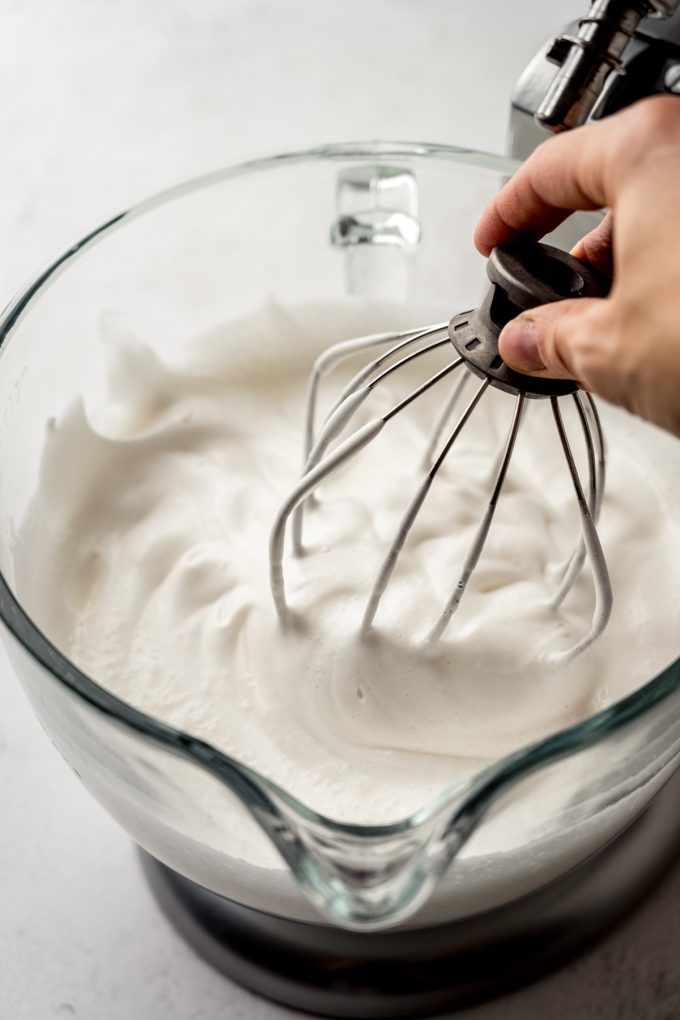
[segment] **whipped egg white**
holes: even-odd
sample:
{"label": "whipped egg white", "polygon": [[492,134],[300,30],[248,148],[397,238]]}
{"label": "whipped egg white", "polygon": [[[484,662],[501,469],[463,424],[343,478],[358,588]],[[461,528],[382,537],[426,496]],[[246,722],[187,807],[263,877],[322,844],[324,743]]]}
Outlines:
{"label": "whipped egg white", "polygon": [[[679,604],[680,577],[675,566],[680,533],[672,505],[625,416],[604,416],[608,445],[607,483],[599,530],[614,590],[614,609],[606,633],[572,664],[549,669],[545,654],[574,644],[590,627],[594,590],[587,566],[559,611],[548,604],[579,535],[578,509],[548,405],[536,400],[529,405],[489,537],[459,611],[435,649],[422,642],[447,601],[489,496],[493,467],[510,425],[514,404],[505,394],[489,390],[451,451],[408,538],[368,639],[358,636],[362,614],[378,568],[418,483],[432,425],[456,378],[445,381],[390,422],[375,443],[323,485],[305,517],[305,554],[286,553],[287,593],[294,623],[281,626],[269,592],[268,536],[278,508],[300,475],[306,379],[315,355],[331,341],[391,326],[387,311],[354,303],[285,309],[272,302],[257,313],[187,342],[181,354],[165,361],[142,341],[104,324],[110,366],[104,378],[47,424],[39,484],[16,549],[17,592],[48,636],[92,678],[132,705],[215,746],[268,776],[308,805],[330,817],[363,824],[401,819],[484,765],[591,715],[649,680],[678,654],[667,606]],[[356,427],[386,408],[440,361],[388,379],[357,414]],[[362,356],[323,384],[321,402],[328,409]],[[582,474],[586,457],[577,419],[565,412]]]}

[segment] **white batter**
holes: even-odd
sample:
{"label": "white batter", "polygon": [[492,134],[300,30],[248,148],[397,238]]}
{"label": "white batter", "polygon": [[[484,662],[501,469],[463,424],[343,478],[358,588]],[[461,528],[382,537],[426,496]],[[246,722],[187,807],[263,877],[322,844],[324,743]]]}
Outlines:
{"label": "white batter", "polygon": [[[287,310],[272,304],[248,321],[230,324],[188,344],[181,361],[163,365],[141,342],[106,340],[114,352],[106,384],[79,398],[47,429],[40,485],[18,547],[18,591],[49,636],[90,676],[133,705],[208,741],[275,780],[308,805],[335,819],[376,823],[401,818],[485,764],[591,714],[647,681],[674,658],[678,651],[667,606],[679,604],[680,580],[672,554],[680,538],[674,515],[642,454],[617,418],[608,430],[608,477],[600,531],[614,589],[615,607],[606,634],[572,665],[547,670],[540,653],[571,645],[589,630],[593,593],[587,569],[558,613],[547,608],[547,598],[579,533],[578,512],[549,409],[542,401],[530,404],[485,551],[458,612],[437,649],[427,653],[420,642],[446,602],[488,495],[490,468],[510,424],[514,401],[490,390],[449,457],[411,534],[376,618],[374,640],[361,642],[356,635],[373,579],[419,477],[428,428],[454,382],[450,380],[389,424],[374,446],[327,483],[306,521],[307,555],[286,562],[287,595],[299,623],[287,632],[278,624],[269,589],[267,543],[274,514],[299,475],[306,378],[314,355],[332,340],[392,325],[387,314],[353,305]],[[402,377],[358,414],[357,425],[392,403],[409,381]],[[585,458],[577,424],[567,415],[580,465]],[[443,362],[433,359],[417,369],[421,379]],[[322,404],[340,391],[335,379],[323,391]]]}

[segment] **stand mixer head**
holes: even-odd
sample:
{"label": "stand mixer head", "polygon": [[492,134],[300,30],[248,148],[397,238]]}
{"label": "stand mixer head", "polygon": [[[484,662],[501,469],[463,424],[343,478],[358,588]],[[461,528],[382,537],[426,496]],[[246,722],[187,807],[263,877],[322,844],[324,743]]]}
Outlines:
{"label": "stand mixer head", "polygon": [[[440,468],[490,385],[516,397],[506,444],[494,464],[491,494],[452,593],[426,639],[433,644],[439,640],[459,606],[471,576],[482,553],[510,463],[527,400],[549,399],[555,425],[573,486],[581,523],[581,540],[568,561],[551,605],[556,609],[567,596],[587,557],[591,565],[595,588],[595,604],[590,631],[571,647],[552,653],[549,661],[556,666],[573,660],[603,632],[611,613],[612,595],[605,559],[596,529],[602,498],[605,470],[604,440],[594,400],[570,381],[535,378],[516,373],[503,362],[498,350],[498,337],[503,326],[523,310],[570,297],[606,297],[610,282],[589,266],[550,245],[528,243],[497,246],[488,261],[487,272],[491,285],[479,309],[455,315],[449,323],[408,332],[353,339],[333,346],[318,358],[310,377],[305,432],[305,458],[302,476],[277,515],[270,537],[270,575],[272,595],[280,619],[285,623],[289,617],[283,570],[285,537],[289,519],[292,523],[294,552],[302,552],[303,511],[319,485],[371,443],[391,420],[438,383],[455,374],[461,377],[450,393],[433,428],[424,459],[424,473],[381,564],[365,610],[361,630],[365,636],[371,628],[384,593],[409,534]],[[379,416],[372,419],[337,443],[358,410],[382,382],[432,352],[453,347],[454,357]],[[320,380],[334,365],[364,349],[389,347],[355,375],[341,393],[318,433],[315,428],[315,413]],[[560,409],[560,398],[572,398],[585,440],[588,468],[588,497],[584,493]],[[440,440],[467,383],[474,376],[481,382],[440,449]]]}
{"label": "stand mixer head", "polygon": [[680,91],[680,0],[592,0],[587,16],[569,25],[540,51],[527,67],[516,86],[512,99],[509,146],[510,155],[523,160],[546,136],[546,132],[558,132],[584,124],[591,116],[599,119],[650,95],[665,93],[676,94]]}

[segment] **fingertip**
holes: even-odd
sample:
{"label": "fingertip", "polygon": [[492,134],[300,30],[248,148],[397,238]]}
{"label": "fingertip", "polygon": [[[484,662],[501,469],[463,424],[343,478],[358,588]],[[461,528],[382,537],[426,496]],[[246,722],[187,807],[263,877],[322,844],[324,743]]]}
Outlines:
{"label": "fingertip", "polygon": [[475,247],[480,254],[488,258],[498,241],[498,229],[494,225],[494,217],[487,206],[482,214],[475,228],[473,239]]}
{"label": "fingertip", "polygon": [[569,254],[574,257],[583,261],[586,261],[586,254],[583,239],[581,239],[570,249]]}
{"label": "fingertip", "polygon": [[613,240],[614,222],[613,216],[610,211],[605,218],[593,229],[581,238],[572,249],[570,254],[589,264],[612,279],[614,275]]}

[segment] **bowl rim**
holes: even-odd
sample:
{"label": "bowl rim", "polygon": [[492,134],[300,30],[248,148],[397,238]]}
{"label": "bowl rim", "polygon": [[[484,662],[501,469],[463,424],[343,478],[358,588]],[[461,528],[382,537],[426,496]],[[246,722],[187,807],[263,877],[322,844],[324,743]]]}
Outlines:
{"label": "bowl rim", "polygon": [[[465,782],[449,787],[404,819],[381,825],[340,822],[311,808],[268,777],[208,743],[147,714],[108,691],[71,662],[34,623],[12,591],[4,574],[0,569],[0,620],[29,656],[74,695],[118,725],[207,770],[231,787],[245,803],[279,814],[276,802],[283,803],[302,819],[341,835],[370,838],[393,836],[415,828],[447,809],[451,812],[449,828],[466,817],[471,832],[493,801],[524,776],[597,743],[637,720],[680,689],[680,657],[632,693],[578,723],[525,746],[481,770]],[[0,314],[0,350],[32,306],[71,264],[111,233],[163,205],[234,177],[272,169],[282,165],[326,160],[347,161],[372,158],[435,159],[493,170],[509,176],[522,164],[507,157],[456,146],[437,143],[373,141],[332,143],[240,161],[182,181],[138,202],[99,225],[76,241],[32,277]]]}

